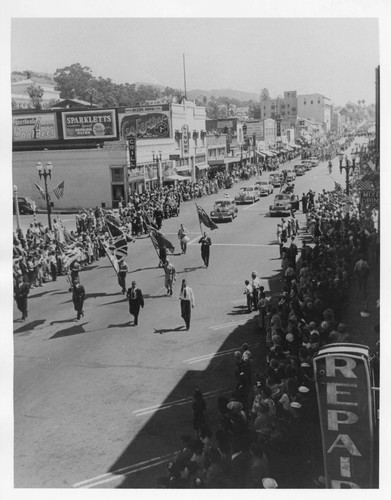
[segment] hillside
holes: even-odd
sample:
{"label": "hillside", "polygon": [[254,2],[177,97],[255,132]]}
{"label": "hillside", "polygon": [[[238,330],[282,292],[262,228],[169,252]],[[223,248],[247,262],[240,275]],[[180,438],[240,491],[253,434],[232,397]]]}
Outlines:
{"label": "hillside", "polygon": [[209,100],[211,96],[217,97],[226,97],[239,100],[240,101],[247,101],[251,100],[255,101],[259,101],[259,94],[246,92],[232,89],[217,89],[207,90],[199,89],[195,89],[187,92],[187,98],[194,99],[200,96],[206,96]]}

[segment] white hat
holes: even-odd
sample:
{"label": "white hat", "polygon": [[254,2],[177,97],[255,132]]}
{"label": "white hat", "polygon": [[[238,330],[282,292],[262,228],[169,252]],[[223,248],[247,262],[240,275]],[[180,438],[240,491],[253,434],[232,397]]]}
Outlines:
{"label": "white hat", "polygon": [[298,389],[299,392],[302,393],[307,393],[311,390],[308,387],[304,386],[300,386]]}
{"label": "white hat", "polygon": [[291,401],[290,406],[295,409],[299,409],[303,406],[298,402],[292,402]]}
{"label": "white hat", "polygon": [[278,485],[276,481],[272,478],[263,478],[262,481],[263,486],[265,489],[278,488]]}

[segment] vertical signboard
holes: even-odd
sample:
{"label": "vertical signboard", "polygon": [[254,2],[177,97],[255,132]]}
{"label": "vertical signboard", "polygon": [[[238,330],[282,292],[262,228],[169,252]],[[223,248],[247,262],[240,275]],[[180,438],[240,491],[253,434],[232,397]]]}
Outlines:
{"label": "vertical signboard", "polygon": [[136,138],[133,136],[128,136],[127,138],[128,148],[129,162],[128,167],[131,169],[135,169],[137,166],[137,157],[136,142]]}
{"label": "vertical signboard", "polygon": [[374,449],[372,383],[369,361],[369,351],[367,347],[355,344],[335,344],[322,348],[314,359],[314,369],[322,436],[324,462],[326,483],[327,488],[373,488],[373,471]]}
{"label": "vertical signboard", "polygon": [[189,126],[185,124],[185,125],[182,126],[182,156],[186,156],[189,155]]}

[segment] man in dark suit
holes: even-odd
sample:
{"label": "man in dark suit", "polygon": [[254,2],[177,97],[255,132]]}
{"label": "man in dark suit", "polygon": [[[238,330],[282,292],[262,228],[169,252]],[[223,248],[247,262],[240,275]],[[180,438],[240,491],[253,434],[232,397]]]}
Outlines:
{"label": "man in dark suit", "polygon": [[133,280],[131,288],[129,288],[127,293],[127,297],[129,301],[129,310],[130,314],[134,317],[134,326],[138,326],[138,318],[140,307],[144,308],[144,299],[142,293],[140,289],[136,287],[136,282]]}

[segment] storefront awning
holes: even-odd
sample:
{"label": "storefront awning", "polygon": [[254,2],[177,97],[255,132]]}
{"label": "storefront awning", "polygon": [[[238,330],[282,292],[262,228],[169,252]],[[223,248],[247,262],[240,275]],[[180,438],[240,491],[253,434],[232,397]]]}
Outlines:
{"label": "storefront awning", "polygon": [[272,157],[277,156],[269,150],[262,150],[262,153],[266,154],[268,157]]}
{"label": "storefront awning", "polygon": [[225,158],[224,162],[226,163],[224,164],[228,164],[238,162],[240,161],[240,157],[231,157],[229,158]]}
{"label": "storefront awning", "polygon": [[285,145],[284,148],[286,151],[294,151],[294,148],[289,145]]}
{"label": "storefront awning", "polygon": [[176,171],[179,172],[189,171],[190,170],[190,166],[188,165],[183,165],[185,166],[180,166],[176,167]]}
{"label": "storefront awning", "polygon": [[187,176],[182,176],[177,174],[173,174],[164,178],[163,181],[171,182],[176,181],[187,181],[191,180],[191,177]]}
{"label": "storefront awning", "polygon": [[264,158],[268,157],[267,156],[267,154],[263,152],[256,151],[256,152],[258,155],[263,157]]}
{"label": "storefront awning", "polygon": [[197,169],[202,170],[209,168],[209,165],[205,163],[203,164],[198,164],[196,165]]}

